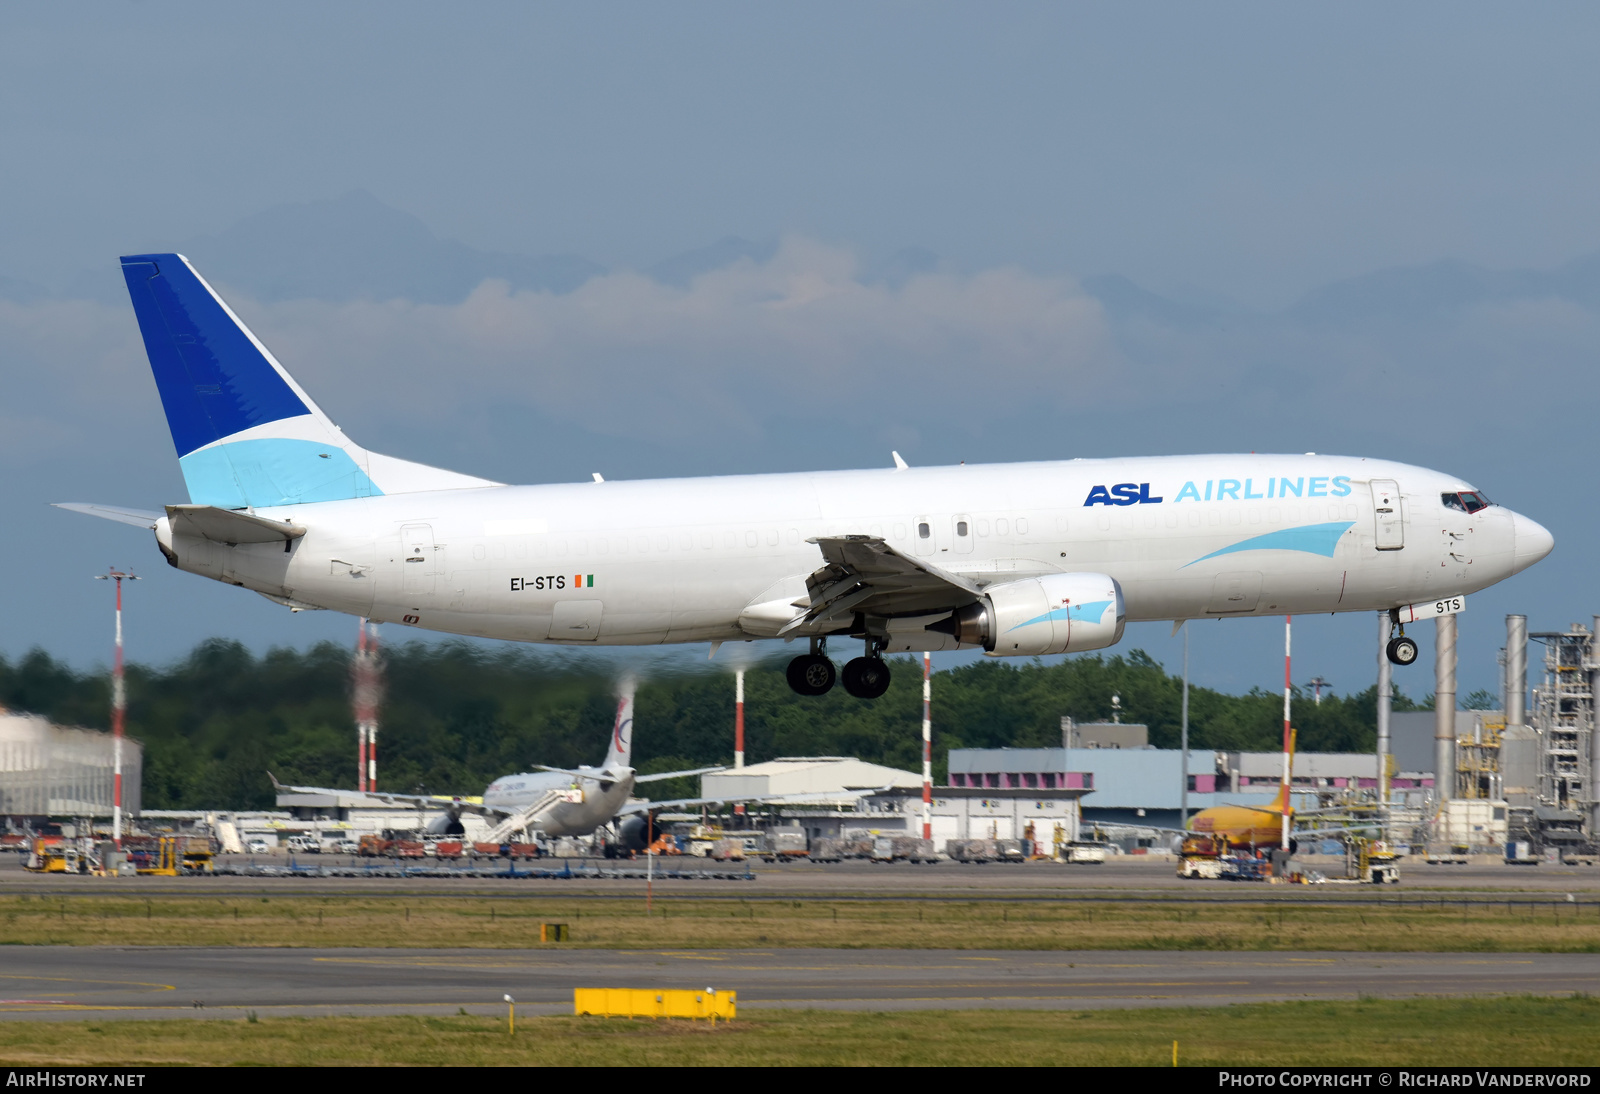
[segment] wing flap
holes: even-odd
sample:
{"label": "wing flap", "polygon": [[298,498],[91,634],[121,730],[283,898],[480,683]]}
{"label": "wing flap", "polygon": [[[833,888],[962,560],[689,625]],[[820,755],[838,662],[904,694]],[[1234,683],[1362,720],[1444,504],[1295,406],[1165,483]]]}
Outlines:
{"label": "wing flap", "polygon": [[900,552],[880,537],[854,534],[811,539],[821,550],[826,564],[806,578],[808,596],[802,612],[778,631],[780,637],[796,633],[824,633],[845,623],[857,613],[885,617],[926,614],[959,609],[978,599],[981,591],[977,583]]}

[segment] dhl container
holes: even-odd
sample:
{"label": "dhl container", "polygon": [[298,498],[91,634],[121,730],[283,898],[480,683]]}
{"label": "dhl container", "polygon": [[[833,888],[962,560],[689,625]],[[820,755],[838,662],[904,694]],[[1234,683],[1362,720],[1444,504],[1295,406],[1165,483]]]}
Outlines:
{"label": "dhl container", "polygon": [[421,841],[399,840],[393,844],[398,857],[409,858],[420,858],[425,857],[425,846]]}
{"label": "dhl container", "polygon": [[718,992],[714,990],[593,988],[574,990],[574,1011],[575,1015],[664,1018],[716,1018],[730,1020],[736,1017],[736,991]]}
{"label": "dhl container", "polygon": [[509,845],[511,857],[527,859],[534,859],[539,857],[539,849],[537,843],[513,843]]}
{"label": "dhl container", "polygon": [[463,852],[463,843],[459,841],[439,841],[434,846],[435,857],[442,859],[455,859],[460,858]]}
{"label": "dhl container", "polygon": [[501,851],[502,845],[497,843],[483,842],[474,842],[472,845],[474,855],[495,857],[500,855]]}

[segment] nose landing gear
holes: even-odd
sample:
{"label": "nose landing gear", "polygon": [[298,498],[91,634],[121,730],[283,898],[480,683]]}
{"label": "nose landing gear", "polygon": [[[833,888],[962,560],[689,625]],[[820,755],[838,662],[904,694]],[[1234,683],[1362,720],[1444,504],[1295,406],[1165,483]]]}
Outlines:
{"label": "nose landing gear", "polygon": [[1402,635],[1392,639],[1386,646],[1386,655],[1392,663],[1401,666],[1407,666],[1415,662],[1419,654],[1417,644],[1411,639]]}
{"label": "nose landing gear", "polygon": [[1409,666],[1417,660],[1419,653],[1417,645],[1413,640],[1405,636],[1403,626],[1394,622],[1394,613],[1391,612],[1391,628],[1398,628],[1398,634],[1391,638],[1385,649],[1386,656],[1391,663],[1400,666]]}

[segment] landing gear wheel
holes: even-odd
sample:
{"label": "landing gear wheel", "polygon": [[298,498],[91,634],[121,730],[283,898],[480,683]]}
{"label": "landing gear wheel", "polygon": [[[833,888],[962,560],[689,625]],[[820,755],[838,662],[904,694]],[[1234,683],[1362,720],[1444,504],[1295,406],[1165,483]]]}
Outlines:
{"label": "landing gear wheel", "polygon": [[787,667],[786,676],[791,689],[800,695],[819,696],[828,692],[834,685],[836,678],[835,666],[827,657],[817,654],[804,654],[794,658]]}
{"label": "landing gear wheel", "polygon": [[854,697],[864,699],[875,699],[886,693],[890,683],[890,671],[886,662],[877,657],[859,657],[846,663],[842,673],[842,682],[846,691]]}
{"label": "landing gear wheel", "polygon": [[1393,664],[1404,666],[1408,666],[1416,661],[1419,653],[1416,643],[1410,638],[1402,636],[1391,639],[1386,648],[1386,655]]}

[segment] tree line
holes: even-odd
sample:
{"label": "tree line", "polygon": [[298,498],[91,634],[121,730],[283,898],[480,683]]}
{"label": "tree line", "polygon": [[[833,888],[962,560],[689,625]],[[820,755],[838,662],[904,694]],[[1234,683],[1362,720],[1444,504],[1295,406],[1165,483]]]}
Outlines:
{"label": "tree line", "polygon": [[[285,782],[354,787],[356,760],[350,700],[350,650],[332,642],[256,655],[237,642],[214,638],[168,666],[129,665],[127,733],[144,745],[143,801],[146,808],[267,808],[275,802],[267,771]],[[493,778],[541,763],[561,767],[601,761],[615,710],[615,675],[584,661],[525,647],[486,648],[462,642],[389,646],[384,653],[385,690],[378,747],[379,785],[389,790],[476,794]],[[1110,720],[1116,694],[1123,721],[1145,723],[1155,747],[1178,747],[1182,683],[1140,649],[1122,654],[1080,656],[1053,662],[978,661],[935,673],[933,719],[935,775],[942,782],[950,747],[1058,747],[1062,715],[1084,722]],[[786,756],[839,755],[920,771],[921,659],[898,658],[888,694],[875,701],[855,700],[838,688],[820,699],[795,697],[784,680],[785,656],[751,663],[746,672],[746,762]],[[638,682],[634,761],[641,772],[657,772],[732,762],[734,690],[728,666],[653,669]],[[104,672],[78,671],[35,649],[13,662],[0,657],[0,707],[45,715],[58,724],[109,729],[109,681]],[[1282,695],[1257,689],[1239,696],[1190,685],[1190,742],[1197,749],[1272,750],[1281,740]],[[1299,694],[1293,711],[1301,750],[1371,751],[1375,739],[1376,689],[1349,696],[1325,695],[1320,705]],[[653,797],[685,796],[693,787],[655,785]],[[1396,711],[1430,707],[1396,695]]]}

